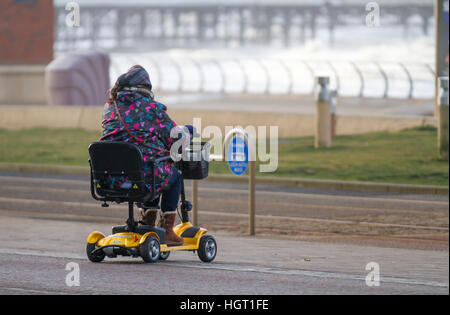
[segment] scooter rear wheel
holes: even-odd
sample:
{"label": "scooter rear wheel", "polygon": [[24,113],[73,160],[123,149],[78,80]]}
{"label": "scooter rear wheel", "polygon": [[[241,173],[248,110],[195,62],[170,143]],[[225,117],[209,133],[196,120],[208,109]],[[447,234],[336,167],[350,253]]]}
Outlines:
{"label": "scooter rear wheel", "polygon": [[105,256],[106,255],[102,252],[93,254],[92,252],[96,249],[96,244],[92,244],[88,243],[86,247],[86,250],[88,258],[91,262],[98,263],[104,260]]}
{"label": "scooter rear wheel", "polygon": [[154,263],[158,261],[160,256],[160,244],[159,240],[155,237],[153,236],[149,236],[145,241],[139,248],[140,254],[143,260],[147,263]]}

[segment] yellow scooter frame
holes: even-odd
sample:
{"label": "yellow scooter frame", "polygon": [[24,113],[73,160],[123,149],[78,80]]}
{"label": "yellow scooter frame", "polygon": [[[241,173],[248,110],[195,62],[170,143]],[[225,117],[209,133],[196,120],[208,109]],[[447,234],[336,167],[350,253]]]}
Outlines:
{"label": "yellow scooter frame", "polygon": [[[189,222],[182,222],[173,229],[176,234],[184,239],[184,244],[180,246],[169,246],[161,241],[160,235],[154,232],[148,232],[144,234],[140,234],[135,232],[122,232],[106,236],[100,232],[93,232],[87,237],[88,255],[89,259],[94,262],[99,262],[103,260],[105,256],[112,257],[119,255],[136,257],[140,256],[144,257],[142,249],[146,243],[148,239],[157,240],[159,247],[159,260],[164,260],[168,258],[171,251],[198,251],[199,257],[202,261],[209,262],[215,258],[216,243],[212,236],[206,235],[207,230],[203,228],[196,228]],[[206,246],[214,246],[214,253],[208,252],[208,248],[201,248],[206,241],[213,242]],[[148,262],[155,262],[155,257],[149,260],[143,259]],[[204,235],[208,239],[204,242],[201,242]],[[191,237],[183,236],[187,235]]]}
{"label": "yellow scooter frame", "polygon": [[[182,250],[198,250],[201,237],[208,232],[205,228],[200,228],[193,237],[183,237],[184,241],[184,244],[180,246],[168,246],[165,244],[161,244],[161,252],[175,251]],[[182,237],[184,231],[194,226],[190,222],[186,222],[178,225],[174,227],[174,233],[180,237]]]}

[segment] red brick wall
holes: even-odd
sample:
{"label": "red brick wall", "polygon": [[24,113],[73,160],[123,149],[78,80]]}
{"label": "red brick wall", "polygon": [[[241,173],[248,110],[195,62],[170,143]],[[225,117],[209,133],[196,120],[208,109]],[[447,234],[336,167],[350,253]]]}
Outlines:
{"label": "red brick wall", "polygon": [[54,13],[52,0],[17,1],[13,0],[0,0],[0,64],[48,64],[53,58],[53,33]]}

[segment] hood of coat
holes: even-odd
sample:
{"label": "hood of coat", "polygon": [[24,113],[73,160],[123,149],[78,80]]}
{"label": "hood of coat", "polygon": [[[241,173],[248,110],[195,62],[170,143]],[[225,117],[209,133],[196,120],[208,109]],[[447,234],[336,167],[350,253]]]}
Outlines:
{"label": "hood of coat", "polygon": [[152,85],[149,76],[148,72],[143,68],[138,67],[140,68],[134,68],[123,74],[118,77],[116,84],[117,84],[122,87],[135,87],[140,86],[145,87],[151,90],[152,89]]}

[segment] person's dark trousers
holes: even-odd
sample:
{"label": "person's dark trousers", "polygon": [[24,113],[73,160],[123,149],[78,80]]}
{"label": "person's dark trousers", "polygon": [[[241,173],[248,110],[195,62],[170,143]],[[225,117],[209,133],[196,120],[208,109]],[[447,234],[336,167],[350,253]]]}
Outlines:
{"label": "person's dark trousers", "polygon": [[177,168],[173,167],[172,168],[173,173],[169,180],[170,189],[166,190],[164,189],[162,192],[161,206],[161,210],[163,213],[176,211],[180,197],[182,186],[182,176],[179,172]]}

